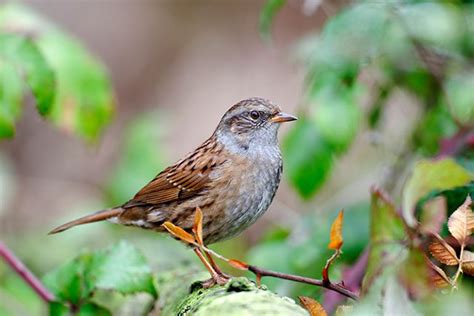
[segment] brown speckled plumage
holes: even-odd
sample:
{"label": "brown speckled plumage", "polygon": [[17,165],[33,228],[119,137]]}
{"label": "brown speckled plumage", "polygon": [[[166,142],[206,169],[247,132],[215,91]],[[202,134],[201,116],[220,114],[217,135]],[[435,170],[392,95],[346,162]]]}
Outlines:
{"label": "brown speckled plumage", "polygon": [[60,226],[51,232],[60,232],[73,226],[105,219],[116,223],[160,231],[164,231],[162,224],[167,220],[187,230],[192,228],[196,206],[200,207],[203,214],[203,237],[206,244],[216,242],[238,234],[258,219],[268,208],[278,187],[282,169],[282,162],[277,141],[277,132],[279,123],[296,119],[281,112],[277,106],[266,100],[259,98],[251,98],[240,102],[228,110],[221,120],[213,135],[200,146],[181,160],[161,172],[129,201],[122,206],[99,212]]}

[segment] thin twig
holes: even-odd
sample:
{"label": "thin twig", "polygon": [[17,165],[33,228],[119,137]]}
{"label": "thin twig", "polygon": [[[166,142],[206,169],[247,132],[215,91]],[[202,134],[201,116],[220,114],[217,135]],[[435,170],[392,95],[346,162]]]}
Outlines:
{"label": "thin twig", "polygon": [[296,275],[287,274],[279,272],[263,269],[255,266],[249,265],[248,270],[260,277],[264,277],[266,276],[279,278],[297,282],[309,284],[322,287],[340,293],[340,294],[352,299],[358,301],[359,299],[358,295],[343,286],[339,284],[335,284],[330,282],[325,282],[321,280],[309,278]]}
{"label": "thin twig", "polygon": [[[303,283],[319,286],[339,293],[345,296],[354,300],[358,301],[359,299],[358,295],[346,288],[342,285],[329,282],[326,282],[322,280],[299,276],[268,270],[244,263],[241,263],[244,270],[248,270],[256,275],[258,280],[262,277],[273,277]],[[206,247],[203,248],[208,251],[208,252],[220,259],[228,263],[232,262],[230,261],[236,262],[235,260],[231,260],[221,255]],[[230,264],[234,267],[236,267],[234,264]]]}
{"label": "thin twig", "polygon": [[459,265],[454,277],[452,281],[453,285],[454,285],[452,289],[453,291],[456,287],[457,289],[457,280],[459,276],[462,272],[463,259],[464,249],[465,246],[463,242],[461,245],[459,259]]}
{"label": "thin twig", "polygon": [[4,260],[24,281],[40,296],[43,301],[47,302],[51,302],[55,300],[54,296],[29,270],[21,261],[21,260],[14,255],[12,251],[10,251],[6,245],[0,241],[0,255]]}

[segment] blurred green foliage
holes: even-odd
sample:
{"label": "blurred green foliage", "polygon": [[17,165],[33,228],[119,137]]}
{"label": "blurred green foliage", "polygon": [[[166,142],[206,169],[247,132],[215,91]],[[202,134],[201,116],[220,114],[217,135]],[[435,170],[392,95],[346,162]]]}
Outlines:
{"label": "blurred green foliage", "polygon": [[[360,132],[381,129],[387,117],[386,107],[394,92],[402,90],[417,98],[421,115],[408,140],[407,150],[414,156],[425,158],[415,165],[399,196],[395,196],[393,201],[380,190],[374,190],[365,202],[345,206],[344,242],[343,253],[329,273],[332,280],[339,280],[346,269],[352,267],[370,244],[368,264],[364,279],[362,301],[354,306],[351,314],[393,313],[398,305],[407,315],[422,312],[458,311],[459,315],[469,309],[469,278],[459,286],[460,290],[453,295],[436,294],[436,300],[427,295],[428,272],[422,249],[425,236],[420,236],[417,224],[425,211],[423,205],[439,195],[447,198],[446,214],[451,214],[473,190],[474,155],[471,144],[461,142],[472,135],[474,120],[473,68],[474,48],[474,6],[467,1],[355,1],[328,19],[321,33],[308,36],[298,42],[296,50],[306,72],[305,96],[300,108],[300,119],[284,139],[285,174],[301,197],[309,200],[323,187],[340,157],[346,153]],[[36,100],[39,112],[58,124],[90,140],[96,139],[113,113],[113,99],[107,76],[103,68],[73,40],[23,7],[9,5],[0,8],[0,137],[12,137],[24,92],[22,70]],[[104,250],[82,253],[74,259],[54,269],[43,280],[59,300],[50,306],[52,315],[67,314],[72,305],[81,314],[109,315],[131,297],[145,295],[140,312],[144,313],[159,293],[155,274],[156,267],[169,267],[188,259],[174,241],[168,243],[132,230],[127,237],[154,255],[156,248],[165,255],[148,265],[140,251],[123,242]],[[321,269],[332,252],[327,247],[331,223],[338,209],[312,211],[290,225],[270,228],[259,243],[249,250],[247,258],[251,264],[283,272],[321,278]],[[131,122],[125,133],[121,156],[106,185],[106,205],[123,203],[164,166],[163,154],[159,147],[163,121],[160,113],[149,113]],[[10,300],[14,306],[0,305],[0,314],[18,310],[17,302],[28,302],[23,308],[29,312],[38,310],[39,303],[32,292],[15,276],[7,275],[7,269],[0,265],[0,298],[18,296],[19,300]],[[320,288],[266,277],[263,282],[279,294],[292,296],[307,295],[324,301],[328,298]],[[285,4],[285,0],[269,0],[261,11],[260,30],[264,38],[269,38],[272,21]],[[64,244],[82,238],[89,240],[100,237],[86,232],[81,235],[72,235]],[[229,243],[223,254],[234,256],[238,245]],[[114,226],[111,237],[124,237],[124,231]],[[363,78],[367,73],[375,80],[369,84]],[[455,150],[443,148],[447,144]]]}
{"label": "blurred green foliage", "polygon": [[100,289],[127,294],[131,294],[139,292],[145,292],[156,298],[157,293],[154,286],[153,275],[142,254],[128,243],[122,242],[105,250],[92,253],[84,253],[48,274],[44,278],[44,282],[56,297],[57,301],[52,303],[50,315],[69,315],[71,309],[86,314],[100,314],[109,315],[110,313],[106,308],[98,305],[92,301],[94,294]]}
{"label": "blurred green foliage", "polygon": [[42,115],[46,115],[50,113],[54,101],[55,93],[54,87],[55,83],[55,78],[53,72],[32,40],[20,36],[0,33],[0,74],[1,78],[0,93],[0,137],[13,137],[15,130],[15,122],[20,115],[22,98],[24,93],[23,80],[24,76],[36,100],[38,112]]}
{"label": "blurred green foliage", "polygon": [[[398,304],[406,304],[408,313],[427,309],[423,305],[412,301],[413,288],[422,292],[427,283],[427,270],[422,259],[422,251],[412,238],[414,225],[423,215],[423,204],[435,197],[442,195],[447,197],[447,208],[445,218],[461,205],[468,194],[473,196],[472,185],[474,168],[472,144],[462,142],[473,136],[474,122],[471,115],[474,110],[472,75],[474,68],[474,31],[472,22],[474,6],[467,1],[388,1],[384,2],[354,1],[328,20],[319,34],[307,36],[298,42],[296,50],[306,72],[305,98],[300,107],[299,120],[285,137],[283,145],[286,176],[302,198],[311,199],[330,177],[337,158],[347,152],[359,132],[382,130],[388,115],[385,111],[393,93],[401,90],[415,97],[421,116],[413,128],[405,149],[412,156],[430,157],[451,155],[452,159],[438,160],[423,160],[413,167],[412,174],[402,187],[403,195],[394,199],[404,201],[399,210],[389,198],[373,193],[372,200],[358,209],[348,205],[345,215],[343,254],[337,263],[335,274],[352,264],[366,246],[370,243],[369,266],[365,276],[366,294],[363,302],[354,309],[354,315],[389,312]],[[325,248],[329,233],[330,221],[336,209],[305,215],[298,224],[291,227],[287,235],[278,234],[282,228],[275,228],[275,239],[265,240],[251,250],[248,262],[282,271],[321,278],[320,271],[330,253]],[[264,280],[271,288],[287,295],[308,295],[324,301],[320,290],[280,280]],[[261,14],[274,17],[280,8],[268,1]],[[403,179],[403,174],[393,174],[389,181],[396,183]],[[271,26],[267,22],[261,31],[267,37]],[[368,227],[370,218],[370,232],[362,233],[363,228]],[[294,263],[301,260],[307,260],[303,266]],[[391,140],[385,140],[387,148],[391,146]],[[382,294],[389,291],[393,297]],[[407,275],[413,282],[406,282]],[[446,296],[441,301],[450,301]]]}
{"label": "blurred green foliage", "polygon": [[270,39],[270,29],[274,18],[276,14],[285,4],[287,0],[268,0],[262,10],[260,14],[259,27],[262,37],[267,40]]}
{"label": "blurred green foliage", "polygon": [[117,163],[106,186],[107,205],[119,205],[129,200],[143,185],[151,180],[165,165],[162,141],[163,134],[166,128],[166,121],[162,112],[150,112],[133,119],[125,130],[123,143],[120,158]]}
{"label": "blurred green foliage", "polygon": [[64,129],[77,134],[88,141],[95,141],[111,118],[114,108],[114,100],[109,80],[105,70],[90,54],[86,52],[78,42],[23,6],[15,4],[0,5],[0,138],[9,138],[13,136],[15,131],[15,122],[20,117],[24,90],[23,77],[32,91],[39,113]]}
{"label": "blurred green foliage", "polygon": [[[473,43],[474,33],[472,27],[473,6],[460,1],[448,2],[388,1],[384,2],[357,1],[342,9],[326,23],[320,34],[308,36],[298,44],[298,54],[306,69],[306,97],[303,102],[300,115],[304,119],[299,121],[287,137],[286,145],[310,140],[314,146],[288,145],[284,147],[288,177],[295,188],[305,198],[311,198],[323,184],[334,164],[328,161],[343,154],[350,146],[361,127],[366,126],[377,129],[391,94],[398,89],[403,89],[417,98],[423,113],[420,124],[413,132],[413,143],[422,154],[431,155],[438,151],[441,139],[454,135],[459,131],[473,126],[474,101],[472,91],[472,82],[474,48]],[[369,86],[360,78],[363,73],[372,75],[377,81]],[[362,116],[361,96],[368,96],[367,115]],[[273,16],[279,7],[271,6],[269,1],[263,12],[269,7],[274,8],[269,15]],[[262,31],[267,32],[269,25]]]}

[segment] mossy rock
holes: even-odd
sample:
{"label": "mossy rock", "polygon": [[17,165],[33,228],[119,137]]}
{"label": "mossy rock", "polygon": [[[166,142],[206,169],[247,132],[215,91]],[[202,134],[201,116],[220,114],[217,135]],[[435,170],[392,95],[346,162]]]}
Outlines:
{"label": "mossy rock", "polygon": [[208,278],[208,275],[201,273],[189,273],[185,274],[176,272],[168,275],[158,280],[158,286],[160,298],[161,311],[160,315],[167,316],[175,315],[184,316],[194,316],[203,315],[208,316],[219,315],[273,315],[277,316],[282,315],[303,315],[307,316],[308,312],[298,305],[292,299],[279,296],[263,287],[257,287],[255,283],[244,277],[234,278],[224,286],[215,286],[209,289],[203,289],[196,281]]}

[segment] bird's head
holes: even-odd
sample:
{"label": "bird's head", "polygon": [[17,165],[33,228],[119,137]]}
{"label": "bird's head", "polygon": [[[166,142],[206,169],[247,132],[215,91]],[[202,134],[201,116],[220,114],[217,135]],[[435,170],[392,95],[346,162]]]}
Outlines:
{"label": "bird's head", "polygon": [[238,145],[245,149],[253,145],[277,145],[277,132],[281,123],[297,120],[296,117],[281,111],[279,107],[268,100],[261,98],[250,98],[239,102],[228,110],[222,118],[216,130],[217,138],[226,143]]}

